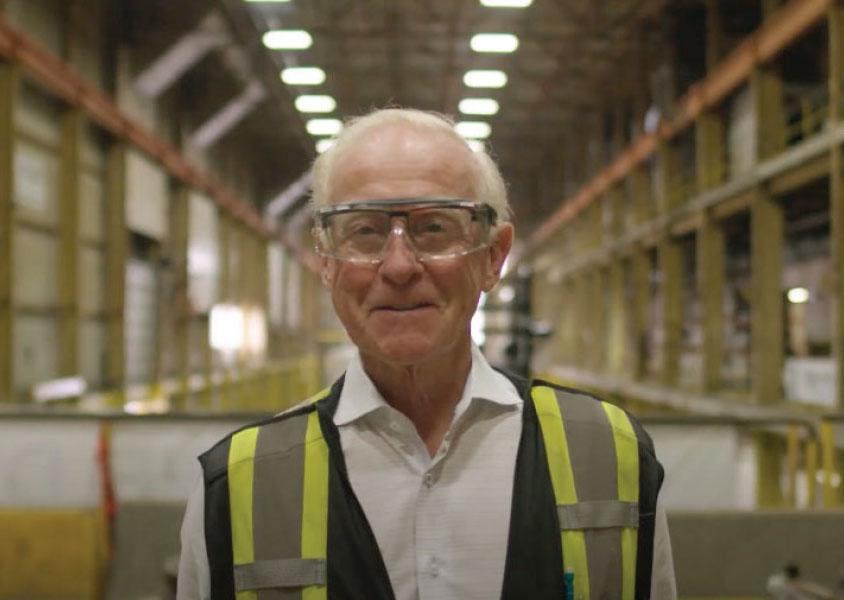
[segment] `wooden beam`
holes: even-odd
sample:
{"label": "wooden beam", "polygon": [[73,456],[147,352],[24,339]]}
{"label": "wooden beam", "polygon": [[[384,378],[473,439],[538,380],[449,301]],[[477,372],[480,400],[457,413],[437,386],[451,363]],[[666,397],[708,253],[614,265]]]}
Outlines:
{"label": "wooden beam", "polygon": [[126,266],[128,254],[128,231],[126,227],[126,170],[127,148],[125,143],[114,141],[108,150],[106,179],[107,191],[106,217],[107,221],[106,240],[106,279],[107,333],[106,386],[115,392],[114,404],[123,405],[123,390],[125,386],[125,363],[126,359],[124,313],[125,305]]}
{"label": "wooden beam", "polygon": [[20,74],[17,65],[0,61],[0,403],[13,401],[14,340],[14,305],[12,275],[14,260],[13,230],[15,218],[14,200],[15,182],[15,110],[19,98]]}
{"label": "wooden beam", "polygon": [[783,211],[778,201],[770,196],[764,187],[759,187],[751,209],[751,342],[753,394],[756,402],[762,404],[774,404],[780,402],[783,396],[782,381],[784,356],[783,339],[783,302],[781,284],[783,260],[784,232]]}
{"label": "wooden beam", "polygon": [[[844,410],[844,150],[840,144],[834,144],[830,154],[830,199],[832,276],[832,355],[835,362],[835,371],[838,375],[836,393],[836,402],[838,410]],[[828,19],[830,63],[830,121],[836,125],[844,123],[844,0],[835,0],[830,9]]]}
{"label": "wooden beam", "polygon": [[711,212],[707,212],[696,237],[697,277],[702,313],[703,353],[701,380],[703,393],[714,393],[721,385],[721,365],[723,348],[724,312],[723,307],[725,283],[725,235],[722,227]]}
{"label": "wooden beam", "polygon": [[58,319],[58,376],[78,376],[79,316],[79,214],[81,161],[80,157],[83,116],[81,111],[75,108],[68,108],[61,116],[60,164],[59,185],[59,226],[56,261],[61,267],[57,274],[57,287],[59,304]]}

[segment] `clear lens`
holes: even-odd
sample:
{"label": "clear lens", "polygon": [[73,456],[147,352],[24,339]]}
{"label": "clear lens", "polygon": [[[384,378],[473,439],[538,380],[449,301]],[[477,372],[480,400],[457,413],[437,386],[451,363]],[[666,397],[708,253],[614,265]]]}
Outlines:
{"label": "clear lens", "polygon": [[381,261],[393,232],[399,230],[406,238],[419,260],[447,258],[468,254],[487,245],[490,231],[491,219],[476,208],[463,206],[446,206],[397,210],[365,208],[360,209],[348,208],[336,213],[328,213],[320,216],[317,228],[318,251],[323,254],[343,260],[375,263]]}

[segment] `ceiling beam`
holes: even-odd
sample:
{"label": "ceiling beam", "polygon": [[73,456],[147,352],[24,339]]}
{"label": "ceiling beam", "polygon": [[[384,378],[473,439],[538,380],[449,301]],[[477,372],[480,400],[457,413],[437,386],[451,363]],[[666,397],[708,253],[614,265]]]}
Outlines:
{"label": "ceiling beam", "polygon": [[234,127],[247,115],[254,110],[266,96],[266,91],[259,81],[253,79],[240,94],[227,103],[211,117],[202,124],[191,136],[189,143],[193,146],[200,149],[206,149],[220,139]]}

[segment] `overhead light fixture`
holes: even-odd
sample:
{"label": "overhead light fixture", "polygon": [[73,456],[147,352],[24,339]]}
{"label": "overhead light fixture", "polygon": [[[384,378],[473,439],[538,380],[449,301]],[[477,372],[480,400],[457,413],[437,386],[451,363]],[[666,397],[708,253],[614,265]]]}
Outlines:
{"label": "overhead light fixture", "polygon": [[488,123],[479,121],[463,121],[458,123],[454,126],[457,133],[463,137],[469,139],[485,139],[489,137],[491,133],[491,128]]}
{"label": "overhead light fixture", "polygon": [[497,113],[499,109],[499,105],[496,100],[489,98],[464,98],[459,103],[458,108],[461,113],[471,115],[493,115]]}
{"label": "overhead light fixture", "polygon": [[331,113],[336,107],[336,103],[333,97],[326,95],[299,95],[295,101],[295,106],[298,111],[305,113]]}
{"label": "overhead light fixture", "polygon": [[311,35],[306,30],[272,30],[265,32],[262,38],[263,43],[267,48],[277,50],[303,50],[309,48],[313,42]]}
{"label": "overhead light fixture", "polygon": [[481,33],[473,36],[470,41],[470,46],[473,51],[481,53],[512,53],[518,48],[519,44],[518,37],[512,34],[506,33]]}
{"label": "overhead light fixture", "polygon": [[463,80],[465,85],[472,88],[501,88],[505,86],[507,82],[507,76],[503,71],[497,70],[471,70],[465,73]]}
{"label": "overhead light fixture", "polygon": [[283,82],[289,85],[317,85],[322,84],[325,80],[326,76],[324,71],[317,67],[290,67],[282,70],[281,74],[281,78]]}
{"label": "overhead light fixture", "polygon": [[526,8],[532,4],[533,0],[479,0],[482,6],[495,8],[499,7],[508,8]]}
{"label": "overhead light fixture", "polygon": [[312,119],[306,122],[306,129],[308,133],[314,136],[333,136],[339,133],[342,128],[342,122],[337,119]]}
{"label": "overhead light fixture", "polygon": [[481,140],[471,139],[467,139],[466,142],[470,148],[474,152],[481,152],[485,150],[485,145]]}
{"label": "overhead light fixture", "polygon": [[796,304],[800,304],[808,302],[810,295],[809,290],[803,287],[795,287],[788,290],[787,295],[789,302]]}
{"label": "overhead light fixture", "polygon": [[334,139],[321,139],[316,142],[316,149],[317,153],[322,154],[332,146],[333,146],[336,140]]}

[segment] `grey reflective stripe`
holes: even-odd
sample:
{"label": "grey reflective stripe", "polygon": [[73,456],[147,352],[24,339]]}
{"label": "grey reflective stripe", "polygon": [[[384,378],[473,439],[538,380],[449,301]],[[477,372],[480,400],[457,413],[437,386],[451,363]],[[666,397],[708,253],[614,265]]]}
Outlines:
{"label": "grey reflective stripe", "polygon": [[[618,501],[617,464],[614,440],[611,425],[599,401],[590,396],[555,389],[568,445],[578,504],[609,500]],[[622,584],[621,536],[619,528],[592,528],[584,530],[587,564],[589,575],[590,598],[621,598]]]}
{"label": "grey reflective stripe", "polygon": [[259,561],[245,565],[236,565],[234,573],[235,579],[235,586],[237,591],[266,589],[284,587],[299,587],[311,585],[326,585],[326,561],[322,559],[300,559],[283,559]]}
{"label": "grey reflective stripe", "polygon": [[[303,494],[304,440],[308,414],[293,416],[263,425],[259,431],[255,453],[253,485],[253,532],[255,564],[274,564],[285,560],[301,561],[301,527]],[[300,600],[301,592],[298,588],[259,592],[259,600]]]}
{"label": "grey reflective stripe", "polygon": [[638,527],[639,510],[638,503],[607,500],[579,502],[573,505],[558,505],[557,509],[561,530],[621,527]]}

